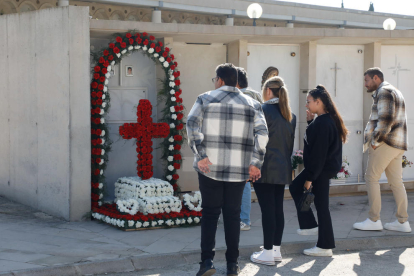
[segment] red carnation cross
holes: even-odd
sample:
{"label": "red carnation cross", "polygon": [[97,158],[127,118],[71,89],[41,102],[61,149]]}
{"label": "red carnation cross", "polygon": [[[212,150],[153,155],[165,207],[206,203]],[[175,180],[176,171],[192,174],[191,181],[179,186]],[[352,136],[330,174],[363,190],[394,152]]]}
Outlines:
{"label": "red carnation cross", "polygon": [[140,100],[137,109],[137,123],[126,123],[119,127],[119,134],[125,139],[137,138],[137,146],[136,150],[138,154],[137,169],[137,173],[143,180],[151,178],[153,175],[153,170],[152,161],[153,157],[151,153],[153,152],[152,144],[153,146],[152,138],[164,138],[168,136],[170,132],[170,126],[166,123],[153,123],[151,118],[152,112],[152,106],[149,100]]}

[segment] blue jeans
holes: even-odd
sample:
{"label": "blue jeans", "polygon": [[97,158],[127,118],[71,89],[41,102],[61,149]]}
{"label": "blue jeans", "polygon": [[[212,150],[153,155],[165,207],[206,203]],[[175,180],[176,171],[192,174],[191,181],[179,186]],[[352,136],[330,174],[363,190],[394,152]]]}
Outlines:
{"label": "blue jeans", "polygon": [[240,218],[242,222],[248,225],[250,225],[250,221],[251,201],[251,187],[250,182],[247,182],[244,188],[243,192],[241,209]]}

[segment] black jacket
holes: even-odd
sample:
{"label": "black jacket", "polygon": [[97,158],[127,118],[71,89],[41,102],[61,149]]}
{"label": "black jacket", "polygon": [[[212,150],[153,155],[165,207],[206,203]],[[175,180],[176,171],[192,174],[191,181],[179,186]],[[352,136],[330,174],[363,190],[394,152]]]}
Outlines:
{"label": "black jacket", "polygon": [[304,142],[304,166],[307,173],[306,178],[307,181],[312,181],[316,180],[322,171],[334,176],[338,173],[342,166],[342,142],[337,128],[334,121],[329,114],[324,114],[319,116],[314,120],[308,122],[308,126],[305,133]]}
{"label": "black jacket", "polygon": [[292,173],[291,158],[293,150],[296,124],[296,117],[292,112],[292,121],[288,122],[282,115],[278,103],[264,103],[262,106],[269,132],[269,141],[266,147],[266,152],[263,165],[262,164],[261,173],[262,177],[256,183],[281,184],[291,184],[292,180]]}

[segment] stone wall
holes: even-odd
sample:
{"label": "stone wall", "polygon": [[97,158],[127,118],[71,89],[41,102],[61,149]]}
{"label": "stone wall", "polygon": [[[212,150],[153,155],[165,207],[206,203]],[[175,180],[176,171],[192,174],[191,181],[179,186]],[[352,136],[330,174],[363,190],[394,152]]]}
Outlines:
{"label": "stone wall", "polygon": [[89,27],[88,8],[72,7],[46,9],[32,12],[0,16],[0,50],[2,57],[0,64],[0,124],[1,130],[0,135],[0,194],[16,201],[43,211],[49,214],[69,220],[80,220],[84,214],[90,210],[90,109],[89,86],[90,77],[89,58]]}

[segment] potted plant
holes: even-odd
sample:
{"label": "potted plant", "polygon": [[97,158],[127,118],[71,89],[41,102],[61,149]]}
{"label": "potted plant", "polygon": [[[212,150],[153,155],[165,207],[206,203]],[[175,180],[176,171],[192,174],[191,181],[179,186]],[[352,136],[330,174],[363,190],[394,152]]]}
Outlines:
{"label": "potted plant", "polygon": [[409,161],[405,155],[402,157],[402,167],[403,169],[407,167],[412,167],[410,166],[414,163],[410,161]]}
{"label": "potted plant", "polygon": [[296,178],[295,177],[295,171],[301,163],[302,165],[303,163],[303,151],[301,150],[296,150],[294,154],[293,154],[291,159],[292,165],[292,179]]}
{"label": "potted plant", "polygon": [[345,183],[347,178],[349,178],[352,174],[349,168],[349,163],[345,158],[342,163],[342,165],[341,169],[334,178],[331,179],[331,184],[343,184]]}

